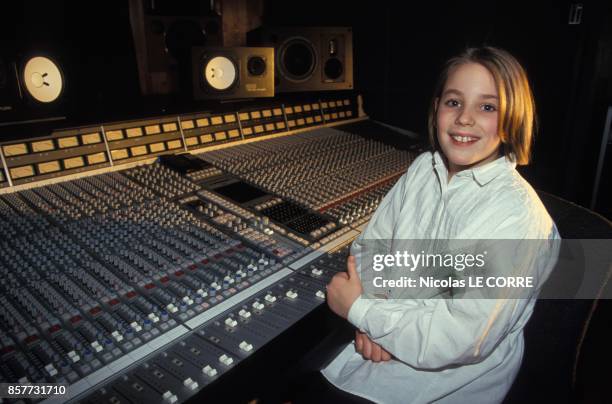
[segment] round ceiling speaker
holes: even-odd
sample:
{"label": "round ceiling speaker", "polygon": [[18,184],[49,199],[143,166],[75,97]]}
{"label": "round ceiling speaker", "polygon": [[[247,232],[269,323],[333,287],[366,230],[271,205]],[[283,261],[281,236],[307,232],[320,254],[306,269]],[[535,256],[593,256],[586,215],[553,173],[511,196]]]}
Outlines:
{"label": "round ceiling speaker", "polygon": [[63,77],[59,67],[55,62],[45,57],[37,56],[28,60],[23,70],[23,82],[26,90],[34,99],[42,103],[50,103],[56,100],[61,94],[64,87]]}
{"label": "round ceiling speaker", "polygon": [[228,58],[223,56],[215,56],[206,63],[204,70],[204,75],[206,83],[216,90],[225,90],[232,86],[235,82],[237,77],[237,72],[235,64]]}

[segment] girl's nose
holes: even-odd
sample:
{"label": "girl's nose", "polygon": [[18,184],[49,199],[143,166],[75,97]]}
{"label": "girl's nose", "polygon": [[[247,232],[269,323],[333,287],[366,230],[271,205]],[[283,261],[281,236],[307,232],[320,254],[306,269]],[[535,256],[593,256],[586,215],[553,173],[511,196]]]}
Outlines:
{"label": "girl's nose", "polygon": [[473,126],[475,122],[471,114],[465,109],[461,110],[457,117],[456,122],[458,124],[462,126]]}

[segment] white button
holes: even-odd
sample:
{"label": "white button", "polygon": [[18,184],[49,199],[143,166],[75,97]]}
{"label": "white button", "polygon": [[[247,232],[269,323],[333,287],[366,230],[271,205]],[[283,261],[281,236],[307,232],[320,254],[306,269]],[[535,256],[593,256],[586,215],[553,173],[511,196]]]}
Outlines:
{"label": "white button", "polygon": [[322,275],[323,271],[317,268],[313,268],[312,270],[312,274],[316,276],[318,276]]}
{"label": "white button", "polygon": [[267,294],[264,299],[269,302],[272,303],[276,301],[276,297],[270,294]]}
{"label": "white button", "polygon": [[186,378],[188,379],[184,380],[184,385],[190,389],[192,390],[196,390],[198,387],[199,386],[197,382],[196,382],[190,378]]}
{"label": "white button", "polygon": [[240,349],[241,349],[246,352],[250,352],[253,348],[252,344],[245,342],[247,341],[242,341],[239,345]]}
{"label": "white button", "polygon": [[244,309],[241,309],[239,312],[239,314],[242,318],[247,319],[251,316],[251,313],[248,311]]}
{"label": "white button", "polygon": [[286,292],[286,296],[291,299],[295,299],[299,296],[298,295],[295,291],[290,290]]}
{"label": "white button", "polygon": [[45,370],[51,375],[49,376],[54,376],[58,373],[53,364],[49,364],[45,366]]}
{"label": "white button", "polygon": [[97,352],[99,352],[103,350],[102,346],[97,342],[99,341],[95,341],[91,343],[92,348]]}
{"label": "white button", "polygon": [[172,313],[176,313],[178,310],[178,308],[172,303],[171,303],[166,306],[168,311]]}
{"label": "white button", "polygon": [[252,304],[252,307],[257,310],[261,310],[265,307],[263,303],[257,301]]}
{"label": "white button", "polygon": [[68,356],[73,362],[74,363],[78,362],[80,360],[80,356],[74,351],[70,351],[68,354]]}
{"label": "white button", "polygon": [[195,293],[197,293],[202,297],[207,297],[208,295],[209,294],[202,289],[197,289],[199,290]]}
{"label": "white button", "polygon": [[173,404],[178,401],[178,397],[174,394],[169,391],[166,391],[163,395],[164,400],[167,402],[171,404]]}
{"label": "white button", "polygon": [[219,357],[219,361],[227,366],[230,366],[233,362],[233,358],[230,357],[225,354],[224,354]]}
{"label": "white button", "polygon": [[204,373],[210,377],[213,377],[217,375],[217,370],[209,365],[207,365],[202,369],[203,373]]}
{"label": "white button", "polygon": [[116,329],[111,335],[115,338],[117,342],[121,342],[123,339],[123,337]]}
{"label": "white button", "polygon": [[136,332],[140,332],[142,329],[142,327],[135,321],[130,324],[130,325]]}
{"label": "white button", "polygon": [[230,317],[229,317],[225,320],[225,324],[230,327],[236,327],[238,323],[237,322],[236,320]]}

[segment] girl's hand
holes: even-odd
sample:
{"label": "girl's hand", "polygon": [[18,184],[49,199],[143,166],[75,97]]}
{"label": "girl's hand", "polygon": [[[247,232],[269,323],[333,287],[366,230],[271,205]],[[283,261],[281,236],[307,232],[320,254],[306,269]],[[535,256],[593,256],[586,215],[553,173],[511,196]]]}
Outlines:
{"label": "girl's hand", "polygon": [[371,341],[367,334],[356,330],[355,343],[355,348],[358,353],[362,354],[363,358],[367,360],[371,360],[374,362],[382,362],[391,360],[392,357],[390,353],[385,350],[379,345]]}
{"label": "girl's hand", "polygon": [[350,308],[356,299],[361,295],[363,290],[359,276],[356,270],[355,257],[349,255],[347,263],[347,272],[342,272],[335,275],[327,286],[327,301],[328,305],[332,311],[343,318],[347,319]]}

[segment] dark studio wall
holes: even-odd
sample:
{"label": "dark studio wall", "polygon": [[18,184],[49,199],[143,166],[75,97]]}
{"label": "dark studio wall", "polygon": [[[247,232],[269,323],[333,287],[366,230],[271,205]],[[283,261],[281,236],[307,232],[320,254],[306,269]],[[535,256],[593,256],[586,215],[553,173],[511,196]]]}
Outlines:
{"label": "dark studio wall", "polygon": [[[515,55],[527,70],[536,98],[539,128],[534,147],[532,164],[519,170],[534,186],[586,206],[590,204],[595,172],[607,106],[612,103],[612,94],[609,75],[612,70],[610,38],[611,6],[603,2],[584,1],[581,24],[568,25],[571,1],[518,2],[497,1],[373,2],[313,1],[298,5],[294,2],[268,0],[265,4],[264,23],[276,25],[352,25],[354,30],[355,64],[355,86],[364,96],[365,110],[372,118],[426,135],[426,118],[432,91],[439,71],[444,61],[468,46],[489,45],[505,48]],[[610,175],[604,175],[612,169],[612,161],[609,157],[600,187],[596,210],[612,218],[612,199],[610,195]]]}

